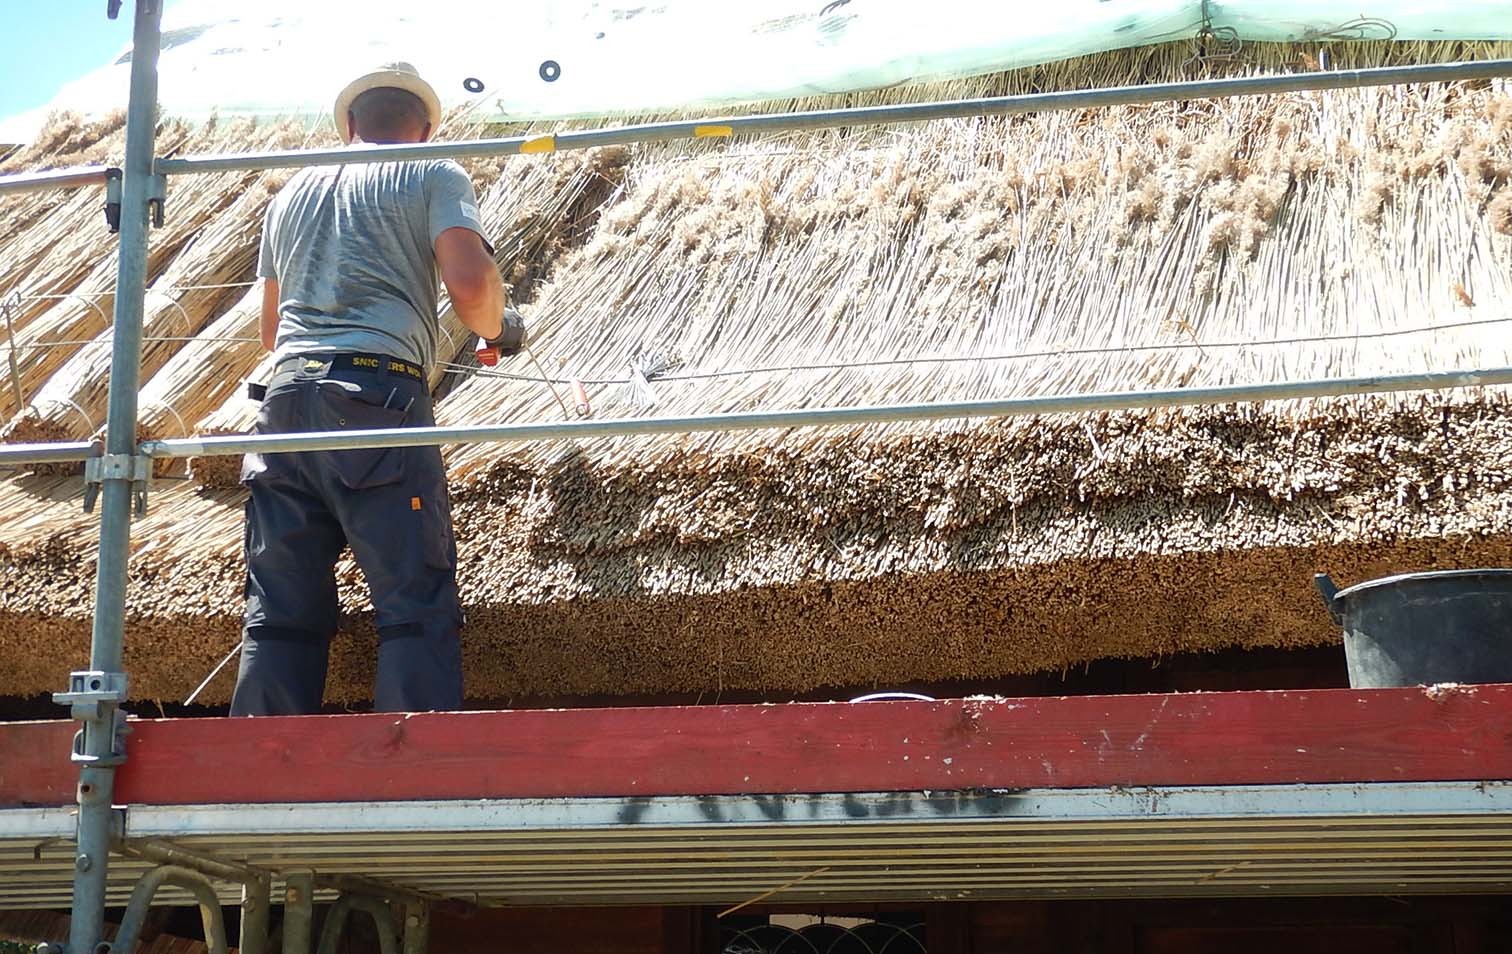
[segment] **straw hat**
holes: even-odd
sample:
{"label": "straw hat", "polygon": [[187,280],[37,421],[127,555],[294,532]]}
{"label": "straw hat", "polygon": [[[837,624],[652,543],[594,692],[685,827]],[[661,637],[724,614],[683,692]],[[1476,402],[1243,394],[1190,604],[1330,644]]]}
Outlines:
{"label": "straw hat", "polygon": [[420,76],[414,66],[405,62],[386,63],[378,69],[360,76],[348,84],[337,96],[334,109],[334,120],[343,143],[350,143],[351,139],[347,121],[348,113],[354,101],[364,92],[378,88],[396,88],[412,93],[424,103],[433,133],[440,126],[442,115],[440,100],[434,88]]}

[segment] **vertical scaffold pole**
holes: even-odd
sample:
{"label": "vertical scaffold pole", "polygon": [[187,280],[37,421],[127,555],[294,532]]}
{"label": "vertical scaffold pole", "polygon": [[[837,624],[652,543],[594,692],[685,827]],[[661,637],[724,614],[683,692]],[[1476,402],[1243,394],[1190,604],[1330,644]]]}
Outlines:
{"label": "vertical scaffold pole", "polygon": [[[105,454],[129,459],[135,456],[141,336],[149,234],[149,206],[153,192],[155,136],[162,0],[136,0],[123,182],[122,211]],[[112,834],[112,803],[116,756],[114,748],[115,704],[106,704],[85,727],[78,791],[77,848],[69,947],[70,954],[94,954],[102,939],[108,865]],[[123,628],[133,484],[129,467],[124,473],[103,472],[100,539],[90,669],[111,674],[123,670]]]}

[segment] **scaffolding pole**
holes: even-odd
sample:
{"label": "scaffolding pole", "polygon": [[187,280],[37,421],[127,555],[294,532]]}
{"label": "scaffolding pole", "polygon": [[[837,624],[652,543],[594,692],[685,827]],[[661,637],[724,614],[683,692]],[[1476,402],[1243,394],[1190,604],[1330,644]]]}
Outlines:
{"label": "scaffolding pole", "polygon": [[1115,87],[899,105],[805,111],[630,125],[605,129],[468,141],[251,153],[159,159],[155,167],[160,174],[173,175],[370,162],[535,154],[606,146],[854,126],[904,123],[1191,100],[1370,87],[1388,85],[1494,79],[1512,76],[1512,58],[1486,61],[1329,71]]}
{"label": "scaffolding pole", "polygon": [[[74,715],[85,723],[73,757],[80,763],[74,892],[70,924],[69,954],[94,954],[102,941],[112,832],[115,767],[125,759],[117,738],[119,705],[127,693],[123,668],[123,634],[132,496],[132,467],[102,470],[102,512],[89,672],[71,679],[77,697],[81,688],[114,690],[114,699],[103,697],[91,706],[74,704]],[[149,202],[152,196],[162,0],[137,0],[134,13],[133,48],[128,108],[114,328],[105,445],[106,459],[130,461],[137,454],[137,403],[149,233]]]}
{"label": "scaffolding pole", "polygon": [[[908,404],[798,409],[666,417],[628,418],[541,423],[383,429],[274,435],[230,435],[147,441],[138,448],[142,455],[159,459],[258,453],[328,451],[366,448],[590,439],[680,433],[729,432],[776,428],[881,424],[938,420],[1031,416],[1035,415],[1244,403],[1418,391],[1439,391],[1512,384],[1512,367],[1493,368],[1274,383]],[[0,445],[0,467],[84,461],[101,455],[98,442]]]}
{"label": "scaffolding pole", "polygon": [[101,446],[93,442],[59,442],[55,443],[35,443],[0,445],[0,468],[47,463],[77,463],[100,454]]}
{"label": "scaffolding pole", "polygon": [[111,167],[92,166],[78,167],[40,172],[0,176],[0,194],[79,188],[107,184],[112,178],[120,175],[120,170]]}
{"label": "scaffolding pole", "polygon": [[154,458],[168,458],[278,452],[301,452],[468,443],[503,443],[539,440],[565,440],[675,433],[728,432],[770,428],[896,423],[900,422],[1018,416],[1239,403],[1512,384],[1512,367],[1245,385],[911,404],[801,409],[659,418],[653,417],[522,424],[400,428],[280,435],[232,435],[143,442],[142,454]]}

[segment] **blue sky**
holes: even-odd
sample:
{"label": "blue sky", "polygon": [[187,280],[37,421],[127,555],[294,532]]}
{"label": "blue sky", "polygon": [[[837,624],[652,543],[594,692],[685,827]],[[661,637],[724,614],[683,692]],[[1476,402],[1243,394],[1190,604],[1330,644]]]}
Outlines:
{"label": "blue sky", "polygon": [[[112,22],[106,16],[106,0],[0,0],[0,21],[0,119],[46,104],[65,83],[109,62],[130,42],[133,0],[125,0],[120,18]],[[167,11],[183,5],[184,0],[168,0]]]}

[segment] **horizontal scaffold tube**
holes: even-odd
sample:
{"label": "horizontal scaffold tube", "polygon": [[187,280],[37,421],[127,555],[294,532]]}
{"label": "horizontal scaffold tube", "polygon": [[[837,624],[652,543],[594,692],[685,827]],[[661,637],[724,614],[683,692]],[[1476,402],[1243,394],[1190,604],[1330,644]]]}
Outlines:
{"label": "horizontal scaffold tube", "polygon": [[0,467],[9,467],[33,464],[79,462],[101,454],[101,445],[97,442],[70,442],[64,443],[0,444]]}
{"label": "horizontal scaffold tube", "polygon": [[111,177],[119,177],[121,170],[108,167],[91,166],[70,168],[34,173],[29,173],[0,176],[0,194],[85,187],[95,185],[104,185]]}
{"label": "horizontal scaffold tube", "polygon": [[1103,88],[924,103],[767,114],[738,117],[650,123],[602,129],[470,141],[239,154],[192,156],[156,160],[155,171],[168,175],[339,164],[361,161],[380,161],[493,156],[551,152],[603,146],[826,128],[898,123],[1215,98],[1418,83],[1481,80],[1512,76],[1512,58],[1481,61],[1330,71]]}
{"label": "horizontal scaffold tube", "polygon": [[1263,384],[913,404],[781,410],[666,418],[655,417],[524,424],[383,429],[279,435],[233,435],[143,442],[142,453],[159,458],[471,443],[500,443],[678,433],[727,432],[772,428],[846,425],[1051,414],[1266,401],[1419,390],[1444,390],[1487,385],[1512,384],[1512,366],[1487,369]]}

